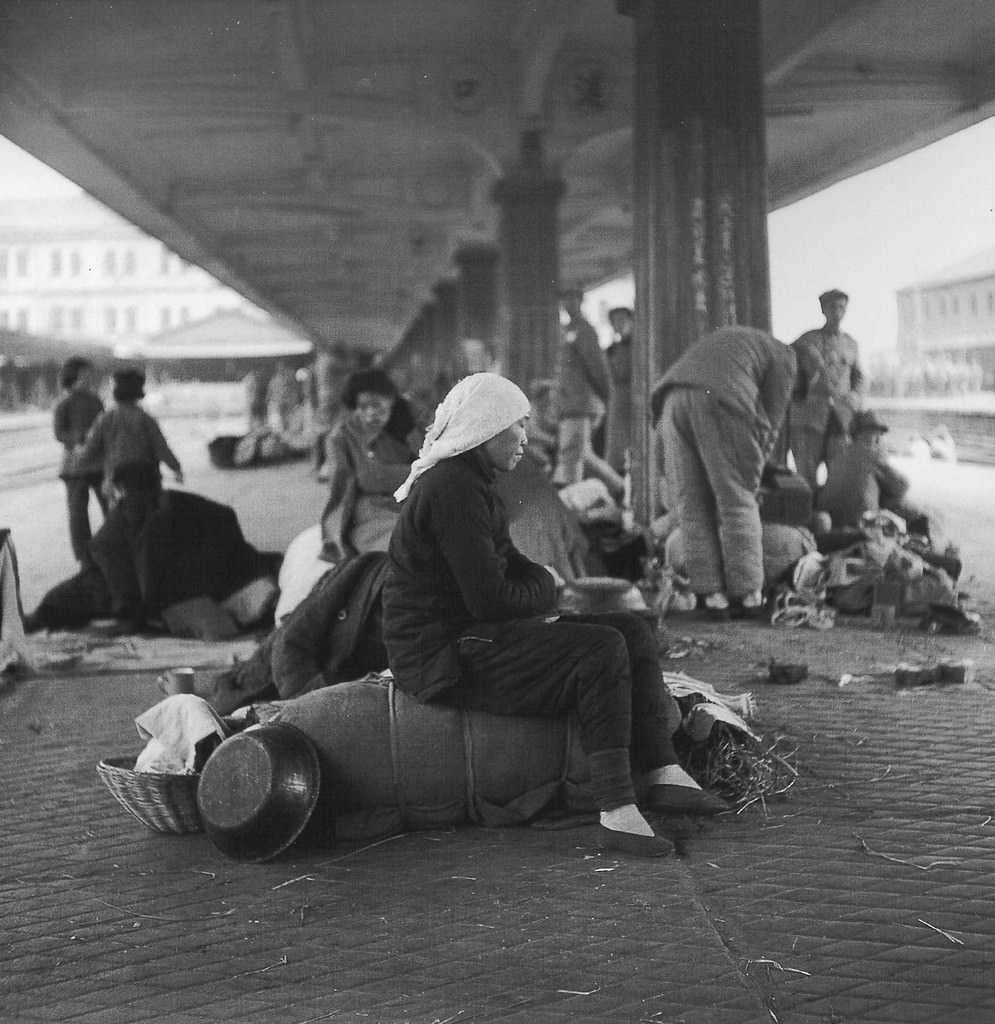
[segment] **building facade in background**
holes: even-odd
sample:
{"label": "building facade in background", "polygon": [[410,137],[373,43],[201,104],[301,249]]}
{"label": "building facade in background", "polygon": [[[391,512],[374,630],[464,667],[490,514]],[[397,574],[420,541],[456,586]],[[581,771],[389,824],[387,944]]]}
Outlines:
{"label": "building facade in background", "polygon": [[160,243],[84,194],[72,197],[40,200],[0,200],[0,329],[108,345],[139,343],[162,332],[206,317],[223,308],[257,312],[256,307],[197,267],[183,261]]}
{"label": "building facade in background", "polygon": [[904,375],[923,376],[921,387],[913,379],[911,393],[960,392],[991,388],[995,379],[995,249],[989,249],[952,266],[929,278],[897,292],[898,332],[898,359]]}

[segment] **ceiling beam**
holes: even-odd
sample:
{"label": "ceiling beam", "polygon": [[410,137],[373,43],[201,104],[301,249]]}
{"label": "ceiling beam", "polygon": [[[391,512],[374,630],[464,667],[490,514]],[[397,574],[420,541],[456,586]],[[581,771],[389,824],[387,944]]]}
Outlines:
{"label": "ceiling beam", "polygon": [[220,248],[213,248],[208,236],[191,230],[166,211],[166,195],[156,190],[152,177],[114,162],[105,154],[98,152],[66,119],[56,112],[42,92],[22,74],[0,60],[0,94],[5,100],[0,106],[0,131],[13,142],[70,179],[84,186],[87,192],[126,219],[159,240],[189,263],[199,266],[218,280],[268,312],[288,329],[301,332],[303,326],[282,307],[274,303],[247,279],[238,274]]}
{"label": "ceiling beam", "polygon": [[766,106],[770,109],[810,110],[868,105],[883,107],[894,105],[934,105],[944,107],[957,107],[972,95],[976,76],[970,69],[939,62],[910,62],[862,64],[858,63],[809,65],[798,69],[789,79],[766,91]]}
{"label": "ceiling beam", "polygon": [[778,24],[779,30],[768,40],[765,56],[764,84],[769,89],[775,87],[799,67],[843,26],[878,4],[880,0],[772,0],[763,5],[764,24]]}

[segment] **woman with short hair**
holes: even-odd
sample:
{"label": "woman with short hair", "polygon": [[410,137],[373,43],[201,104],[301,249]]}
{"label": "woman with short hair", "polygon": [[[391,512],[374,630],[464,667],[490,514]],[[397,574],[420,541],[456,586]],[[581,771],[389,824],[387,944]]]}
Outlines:
{"label": "woman with short hair", "polygon": [[329,467],[329,496],[321,519],[323,548],[322,557],[333,562],[368,551],[385,551],[398,513],[393,494],[407,476],[421,439],[411,408],[385,372],[376,368],[352,374],[347,381],[341,398],[345,411],[330,432],[327,443],[327,459]]}

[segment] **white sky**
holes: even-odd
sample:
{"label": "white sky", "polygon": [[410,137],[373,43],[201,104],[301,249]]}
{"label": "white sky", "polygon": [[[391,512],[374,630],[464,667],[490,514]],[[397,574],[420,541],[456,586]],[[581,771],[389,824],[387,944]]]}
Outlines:
{"label": "white sky", "polygon": [[[895,291],[995,244],[995,117],[891,163],[848,180],[769,216],[769,229],[774,334],[787,342],[822,321],[816,296],[826,289],[838,286],[852,296],[845,328],[857,338],[866,356],[895,347],[896,329]],[[0,194],[6,198],[50,197],[73,194],[78,187],[0,137]],[[631,302],[631,281],[605,290],[597,306]]]}

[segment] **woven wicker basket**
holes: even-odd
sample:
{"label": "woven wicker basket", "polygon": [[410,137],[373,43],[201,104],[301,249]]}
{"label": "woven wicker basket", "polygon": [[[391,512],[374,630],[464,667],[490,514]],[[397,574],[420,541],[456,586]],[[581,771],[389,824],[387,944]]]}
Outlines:
{"label": "woven wicker basket", "polygon": [[135,757],[104,759],[97,764],[97,772],[112,794],[127,811],[150,829],[161,832],[179,834],[202,832],[203,828],[196,800],[200,774],[165,774],[138,772],[134,770]]}

